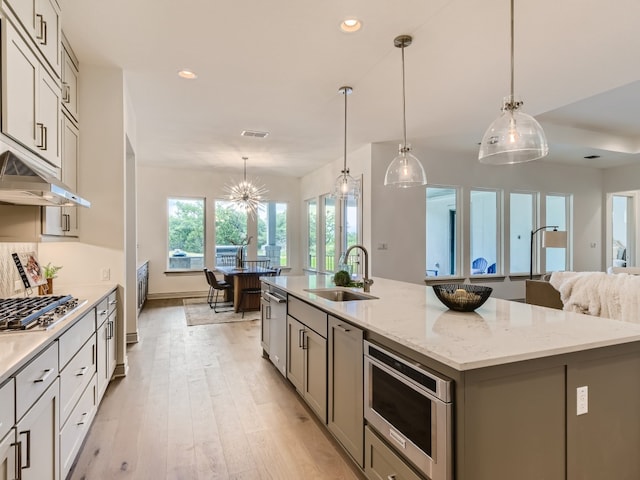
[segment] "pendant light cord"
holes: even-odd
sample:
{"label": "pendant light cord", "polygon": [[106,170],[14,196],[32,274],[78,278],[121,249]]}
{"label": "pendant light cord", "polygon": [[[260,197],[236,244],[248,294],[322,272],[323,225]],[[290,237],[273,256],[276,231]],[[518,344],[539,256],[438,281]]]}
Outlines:
{"label": "pendant light cord", "polygon": [[510,84],[510,93],[511,97],[510,99],[510,103],[515,103],[514,94],[514,0],[510,0],[510,33],[511,37],[510,50],[511,73]]}
{"label": "pendant light cord", "polygon": [[343,92],[345,108],[344,115],[344,162],[343,173],[346,178],[347,172],[347,100],[348,92],[346,86]]}
{"label": "pendant light cord", "polygon": [[245,184],[246,182],[246,164],[248,157],[243,157],[244,165],[243,174],[243,178]]}
{"label": "pendant light cord", "polygon": [[405,89],[405,58],[404,54],[405,44],[403,43],[401,47],[402,57],[402,90],[403,112],[403,141],[404,139],[403,147],[403,151],[406,151],[407,147],[406,132],[406,112]]}

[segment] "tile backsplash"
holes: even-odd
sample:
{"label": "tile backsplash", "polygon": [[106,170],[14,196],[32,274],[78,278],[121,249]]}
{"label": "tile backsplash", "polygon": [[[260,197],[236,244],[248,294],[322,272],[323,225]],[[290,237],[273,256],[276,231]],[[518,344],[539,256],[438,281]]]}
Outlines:
{"label": "tile backsplash", "polygon": [[33,251],[37,252],[38,248],[38,243],[4,243],[0,242],[0,297],[6,297],[13,296],[17,293],[14,291],[15,281],[21,280],[12,257],[12,253],[28,252]]}

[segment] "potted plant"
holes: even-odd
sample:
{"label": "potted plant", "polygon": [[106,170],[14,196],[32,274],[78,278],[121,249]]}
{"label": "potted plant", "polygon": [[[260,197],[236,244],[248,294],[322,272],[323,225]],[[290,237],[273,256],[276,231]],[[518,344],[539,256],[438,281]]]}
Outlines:
{"label": "potted plant", "polygon": [[53,279],[56,278],[58,271],[64,267],[60,266],[55,266],[50,262],[43,267],[44,276],[47,282],[46,292],[43,292],[43,286],[40,287],[40,294],[46,293],[53,294]]}

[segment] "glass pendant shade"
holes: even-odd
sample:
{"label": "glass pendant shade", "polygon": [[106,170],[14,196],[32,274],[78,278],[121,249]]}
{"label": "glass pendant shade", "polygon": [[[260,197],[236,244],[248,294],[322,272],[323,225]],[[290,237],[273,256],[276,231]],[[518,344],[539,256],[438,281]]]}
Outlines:
{"label": "glass pendant shade", "polygon": [[423,185],[427,184],[426,175],[423,166],[417,158],[410,153],[410,146],[404,147],[400,145],[399,153],[388,166],[385,176],[384,186],[394,186],[400,188],[406,188]]}
{"label": "glass pendant shade", "polygon": [[549,151],[546,137],[542,128],[535,118],[518,110],[520,102],[515,103],[516,107],[512,107],[513,103],[506,98],[502,113],[489,127],[482,138],[478,158],[481,163],[499,165],[521,163],[535,160],[545,157]]}
{"label": "glass pendant shade", "polygon": [[360,193],[359,188],[359,182],[350,175],[348,170],[345,171],[337,178],[334,185],[333,196],[336,198],[359,197]]}

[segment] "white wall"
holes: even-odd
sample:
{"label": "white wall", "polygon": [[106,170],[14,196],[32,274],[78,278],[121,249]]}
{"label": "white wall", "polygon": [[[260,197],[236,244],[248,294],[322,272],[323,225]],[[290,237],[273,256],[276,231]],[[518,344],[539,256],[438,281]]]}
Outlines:
{"label": "white wall", "polygon": [[[490,166],[480,164],[475,157],[468,157],[450,152],[436,151],[414,142],[414,154],[423,162],[430,185],[461,185],[467,194],[462,197],[468,200],[468,190],[472,187],[479,187],[503,189],[506,195],[510,190],[538,191],[545,193],[570,193],[574,195],[574,243],[574,270],[602,270],[603,238],[602,230],[602,171],[591,168],[582,168],[546,163],[542,161],[510,166]],[[376,276],[423,284],[425,265],[425,188],[394,189],[383,186],[384,174],[389,163],[397,154],[397,146],[388,144],[374,144],[372,152],[372,240],[376,246],[383,242],[389,246],[387,250],[373,249],[372,272]],[[507,279],[490,282],[494,290],[494,295],[503,298],[524,298],[524,283],[522,278]],[[468,251],[469,238],[465,238],[465,251]],[[593,241],[596,245],[595,249],[590,246]],[[464,265],[469,259],[463,258]]]}
{"label": "white wall", "polygon": [[[140,260],[148,259],[150,276],[149,285],[150,297],[165,297],[204,294],[208,289],[203,273],[197,272],[187,274],[165,273],[167,265],[167,198],[175,196],[206,198],[205,215],[205,234],[208,249],[205,253],[206,263],[209,268],[214,268],[213,243],[215,224],[213,213],[215,200],[225,198],[224,186],[241,177],[239,172],[225,172],[201,169],[161,168],[139,165],[137,172],[138,202],[138,256]],[[289,252],[291,256],[291,274],[301,274],[300,255],[294,255],[301,252],[299,225],[300,207],[299,179],[292,177],[276,177],[260,176],[260,183],[264,184],[268,191],[266,196],[269,201],[288,203]]]}

